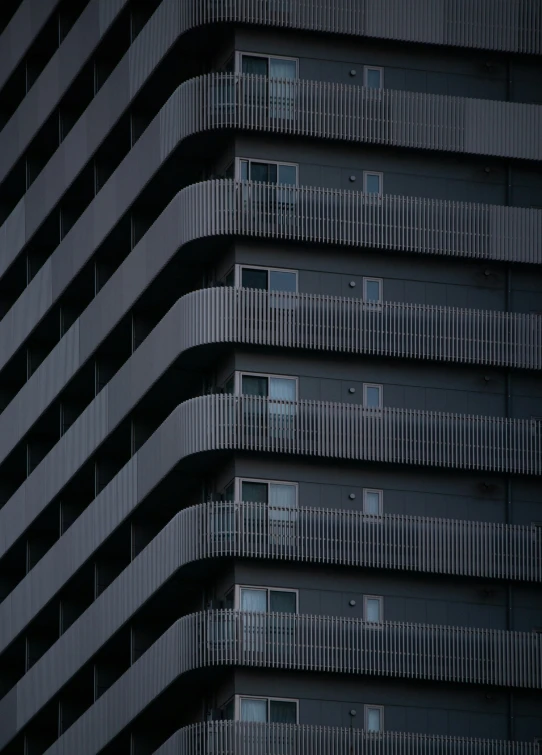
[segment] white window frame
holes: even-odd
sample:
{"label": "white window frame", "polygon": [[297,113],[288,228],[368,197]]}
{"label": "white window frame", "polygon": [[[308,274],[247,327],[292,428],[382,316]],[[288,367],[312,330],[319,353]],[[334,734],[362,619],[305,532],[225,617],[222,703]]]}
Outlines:
{"label": "white window frame", "polygon": [[272,59],[287,60],[296,64],[296,79],[299,79],[299,58],[287,56],[252,52],[245,50],[235,51],[235,73],[242,73],[242,67],[241,62],[243,56],[255,57],[267,59],[270,68],[270,60]]}
{"label": "white window frame", "polygon": [[370,65],[364,65],[364,74],[363,81],[365,87],[368,87],[368,77],[369,71],[378,71],[380,74],[380,88],[371,88],[378,92],[384,88],[384,68],[380,66]]}
{"label": "white window frame", "polygon": [[368,513],[366,507],[367,493],[374,493],[378,494],[379,502],[379,510],[378,515],[382,515],[383,511],[383,490],[381,489],[363,488],[363,509],[364,513]]}
{"label": "white window frame", "polygon": [[375,171],[363,171],[363,192],[368,194],[367,187],[367,178],[370,176],[378,176],[380,183],[380,189],[379,193],[371,192],[369,193],[373,196],[383,196],[383,184],[384,176],[383,172]]}
{"label": "white window frame", "polygon": [[[368,715],[370,710],[380,710],[380,727],[379,731],[382,732],[384,731],[384,705],[365,704],[364,707],[364,727],[367,732],[369,731],[368,726]],[[373,731],[372,729],[373,733],[378,733]]]}
{"label": "white window frame", "polygon": [[[367,383],[363,383],[363,405],[365,408],[382,409],[383,407],[383,384]],[[367,402],[367,388],[379,388],[379,405],[376,407],[368,407]]]}
{"label": "white window frame", "polygon": [[271,591],[276,592],[284,592],[293,593],[295,596],[295,614],[299,614],[299,590],[292,588],[285,588],[272,586],[250,585],[245,584],[237,585],[234,586],[234,610],[241,610],[241,589],[256,590],[265,590],[267,593],[267,612],[269,612],[269,594]]}
{"label": "white window frame", "polygon": [[299,699],[277,697],[273,696],[272,697],[252,695],[235,694],[235,700],[234,711],[235,721],[241,721],[240,717],[241,699],[260,700],[267,701],[267,722],[269,723],[270,702],[274,701],[281,702],[288,702],[295,703],[296,707],[296,724],[299,723]]}
{"label": "white window frame", "polygon": [[[261,158],[235,157],[235,174],[236,180],[241,181],[241,162],[246,161],[250,164],[254,162],[259,163],[281,166],[281,165],[285,166],[294,167],[296,170],[296,180],[295,187],[299,187],[299,163],[295,163],[286,161],[278,161]],[[288,184],[277,184],[277,186],[292,186]]]}
{"label": "white window frame", "polygon": [[[383,279],[374,277],[363,277],[363,299],[366,304],[376,306],[381,305],[383,300]],[[369,300],[367,296],[367,283],[374,282],[379,283],[379,293],[380,295],[378,301]]]}
{"label": "white window frame", "polygon": [[296,289],[295,293],[298,293],[298,271],[293,269],[270,267],[248,264],[236,263],[234,273],[235,287],[241,288],[242,284],[242,276],[241,272],[243,268],[257,270],[264,270],[269,273],[274,272],[278,272],[291,273],[295,275],[296,285]]}
{"label": "white window frame", "polygon": [[236,396],[241,396],[243,395],[241,391],[243,376],[264,377],[269,379],[273,378],[286,379],[295,381],[295,392],[296,398],[293,400],[297,401],[299,396],[298,387],[298,377],[296,376],[276,374],[245,371],[236,371],[235,374],[234,388]]}
{"label": "white window frame", "polygon": [[[384,600],[383,596],[375,595],[363,595],[363,611],[364,621],[373,624],[381,624],[384,620]],[[369,600],[377,600],[379,603],[379,617],[378,621],[373,621],[367,618],[367,604]]]}

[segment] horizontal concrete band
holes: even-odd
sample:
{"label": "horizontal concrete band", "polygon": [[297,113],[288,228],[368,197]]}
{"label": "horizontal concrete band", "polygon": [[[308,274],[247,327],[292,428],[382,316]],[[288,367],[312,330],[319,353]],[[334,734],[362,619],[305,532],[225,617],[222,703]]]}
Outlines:
{"label": "horizontal concrete band", "polygon": [[153,754],[156,755],[229,755],[234,752],[240,755],[267,755],[274,752],[294,753],[298,755],[389,755],[489,755],[538,755],[537,744],[530,742],[517,742],[405,733],[392,731],[373,732],[358,728],[344,728],[306,725],[266,724],[237,721],[217,721],[190,725],[179,730]]}
{"label": "horizontal concrete band", "polygon": [[[179,193],[99,293],[1,415],[0,458],[4,458],[28,430],[179,249],[194,240],[234,234],[266,238],[281,238],[361,248],[401,249],[410,252],[502,259],[515,255],[515,249],[539,259],[541,250],[519,242],[520,237],[542,246],[542,213],[493,207],[388,196],[377,198],[355,192],[340,192],[309,187],[293,188],[287,192],[262,184],[246,184],[229,181],[211,181],[190,186]],[[541,359],[539,317],[470,311],[404,308],[399,305],[382,305],[382,316],[365,312],[365,328],[375,330],[343,348],[375,353],[537,369]],[[305,342],[307,346],[343,349],[341,344],[308,332]],[[0,323],[0,333],[8,352],[18,346],[16,333],[8,331],[9,318]],[[388,341],[376,334],[376,328],[385,330],[385,317],[391,329],[394,321],[404,335]],[[19,325],[28,324],[27,313],[19,308]],[[426,321],[423,325],[413,323],[418,319]],[[292,337],[291,345],[302,345]],[[21,297],[30,305],[30,296]]]}
{"label": "horizontal concrete band", "polygon": [[[504,33],[512,47],[533,41],[539,46],[542,17],[528,0],[515,4],[507,0],[496,9],[494,0],[486,0],[473,11],[466,0],[455,0],[452,9],[453,18],[449,17],[450,4],[443,0],[386,0],[387,12],[382,11],[382,0],[364,0],[362,8],[359,0],[341,0],[339,4],[327,1],[316,7],[308,0],[282,0],[277,8],[252,0],[235,0],[202,6],[198,0],[181,3],[176,0],[164,0],[54,156],[20,203],[6,228],[0,228],[0,275],[5,266],[2,237],[13,247],[14,241],[24,242],[35,231],[38,218],[49,212],[89,159],[136,94],[177,39],[195,27],[217,22],[257,23],[263,25],[329,31],[337,33],[427,41],[424,37],[428,33],[434,43],[476,45],[476,35],[481,33],[482,47],[493,46]],[[31,91],[0,137],[0,180],[30,141],[78,71],[125,4],[127,0],[93,0],[42,75],[38,86]],[[486,150],[487,133],[495,134],[498,141],[520,150],[523,143],[528,151],[526,132],[511,129],[517,118],[491,116],[491,131],[484,130],[481,123],[471,126],[483,112],[496,106],[498,112],[513,112],[513,103],[493,103],[470,100],[474,109],[465,114],[471,148]],[[420,27],[412,23],[422,5],[424,22]],[[54,98],[37,98],[35,90],[53,92]],[[536,112],[536,106],[518,105],[523,113]],[[2,150],[2,138],[8,138],[9,149]],[[517,124],[527,125],[524,114]],[[530,18],[530,24],[520,28],[526,18]],[[428,101],[422,97],[415,108]],[[442,130],[447,132],[451,122],[447,122]],[[496,19],[507,19],[504,27]],[[2,153],[8,163],[2,164]]]}
{"label": "horizontal concrete band", "polygon": [[19,7],[0,36],[0,90],[25,55],[38,34],[61,0],[22,0]]}
{"label": "horizontal concrete band", "polygon": [[[85,8],[5,126],[0,132],[0,184],[4,180],[20,158],[31,144],[32,140],[59,104],[76,77],[129,0],[91,0]],[[41,19],[46,8],[52,5],[51,0],[34,0],[31,16],[37,14]],[[60,160],[64,169],[65,154],[52,157],[58,167]],[[86,140],[79,140],[79,147],[85,155]],[[0,68],[1,62],[2,41],[0,38]],[[67,144],[65,149],[69,154],[70,148]],[[71,170],[66,162],[68,175]],[[38,10],[38,5],[43,7]]]}
{"label": "horizontal concrete band", "polygon": [[289,614],[261,614],[231,611],[208,611],[184,617],[177,622],[159,639],[46,751],[47,755],[94,755],[135,719],[144,709],[173,683],[188,671],[208,666],[226,665],[275,668],[398,677],[538,688],[542,685],[542,638],[538,635],[507,632],[468,630],[451,627],[383,623],[377,625],[358,620]]}
{"label": "horizontal concrete band", "polygon": [[[140,348],[154,354],[154,364],[166,370],[168,365],[186,349],[205,344],[229,342],[333,351],[531,369],[542,367],[542,332],[540,316],[395,303],[367,304],[360,300],[319,295],[287,294],[221,288],[195,292],[182,298],[151,333]],[[78,335],[83,323],[79,320],[51,353],[0,416],[0,461],[6,458],[68,381],[82,365],[74,334]],[[126,385],[139,386],[128,412],[153,384],[137,380],[129,365],[138,360],[132,356],[114,380],[123,380]],[[177,351],[174,357],[170,347],[162,354],[165,343],[171,339],[174,332]],[[108,297],[99,292],[95,305]],[[178,334],[189,329],[182,337]]]}
{"label": "horizontal concrete band", "polygon": [[[285,134],[306,134],[314,137],[402,146],[439,148],[468,151],[480,136],[480,120],[491,124],[490,133],[495,134],[495,149],[501,149],[514,130],[506,127],[515,112],[523,113],[517,123],[530,122],[518,128],[522,134],[533,133],[533,139],[521,138],[514,141],[530,153],[542,155],[542,127],[535,125],[542,120],[542,107],[397,92],[384,92],[312,82],[296,82],[295,108],[289,95],[274,109],[261,94],[262,79],[216,74],[186,81],[168,101],[0,323],[0,369],[5,365],[142,191],[179,144],[192,135],[224,128],[269,131]],[[370,234],[369,225],[357,233],[382,246],[396,245],[413,250],[417,243],[429,251],[534,263],[541,260],[542,211],[402,197],[406,208],[430,208],[431,224],[441,229],[426,235],[420,214],[414,228],[409,226],[409,211],[397,211],[393,219],[400,225],[392,226],[385,210],[380,221],[387,229],[380,242]],[[0,273],[6,271],[57,201],[45,172],[40,190],[39,177],[31,189],[39,193],[40,201],[34,202],[36,214],[31,220],[23,200],[0,229]],[[343,100],[345,113],[338,116],[337,97]],[[494,122],[504,124],[502,133],[493,127]],[[487,139],[479,147],[493,149]],[[474,110],[481,108],[486,114],[475,116]],[[356,228],[351,228],[348,235],[355,238]],[[500,115],[491,108],[505,108]],[[383,197],[383,208],[390,199]],[[443,216],[447,208],[452,217]],[[313,236],[321,235],[314,227]]]}
{"label": "horizontal concrete band", "polygon": [[[382,409],[376,414],[359,406],[317,402],[297,402],[292,410],[295,421],[282,433],[267,432],[265,404],[254,406],[254,413],[250,415],[251,398],[200,397],[180,405],[146,443],[125,469],[160,437],[177,412],[210,412],[209,416],[197,415],[189,421],[212,423],[225,421],[222,412],[248,411],[236,418],[241,422],[239,433],[225,424],[212,430],[191,453],[226,447],[304,454],[396,463],[485,470],[516,474],[539,474],[542,468],[541,423],[533,420],[509,420],[493,417],[479,417],[397,409]],[[143,395],[183,350],[205,342],[197,332],[200,325],[207,327],[207,321],[196,317],[201,311],[197,308],[191,312],[199,324],[192,330],[187,330],[185,321],[167,330],[164,325],[174,322],[167,316],[159,323],[164,336],[147,339],[84,411],[0,511],[0,557],[17,540]],[[138,376],[138,385],[125,378],[129,374]],[[180,306],[169,311],[178,318]],[[318,439],[313,435],[317,427],[322,436]],[[185,454],[181,452],[174,463],[178,463]],[[182,344],[181,333],[189,340]],[[210,312],[204,307],[202,313],[204,317]],[[191,343],[193,336],[202,339]],[[156,468],[149,473],[154,479]]]}
{"label": "horizontal concrete band", "polygon": [[[238,503],[208,503],[183,510],[162,530],[30,670],[9,694],[10,699],[32,700],[32,706],[19,711],[18,726],[22,726],[66,684],[99,650],[179,569],[190,563],[211,558],[234,556],[416,571],[489,578],[542,581],[542,567],[536,527],[494,525],[486,523],[391,515],[377,516],[351,511],[311,508],[301,508],[294,511],[277,510],[264,504]],[[5,648],[88,557],[86,531],[90,524],[84,513],[0,607],[0,651]]]}

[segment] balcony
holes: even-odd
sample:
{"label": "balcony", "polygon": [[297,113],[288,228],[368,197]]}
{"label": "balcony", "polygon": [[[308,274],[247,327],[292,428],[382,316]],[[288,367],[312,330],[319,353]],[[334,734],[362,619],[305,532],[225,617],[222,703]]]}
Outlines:
{"label": "balcony", "polygon": [[533,581],[542,581],[542,533],[538,527],[503,525],[479,522],[398,515],[370,515],[357,511],[311,508],[283,510],[256,503],[207,503],[178,513],[180,531],[190,532],[190,540],[181,537],[181,548],[186,554],[178,560],[183,563],[203,558],[233,555],[244,557],[303,561],[385,569],[406,570],[477,577]]}
{"label": "balcony", "polygon": [[[99,752],[174,682],[188,672],[207,667],[238,666],[406,678],[527,688],[542,688],[542,638],[539,634],[467,629],[442,626],[385,623],[375,624],[353,619],[289,614],[262,614],[224,610],[202,612],[182,617],[156,641],[47,751],[47,755],[70,753],[89,755]],[[24,717],[15,700],[3,698],[4,709],[12,714],[17,709],[17,721],[20,726]],[[92,741],[88,737],[88,731],[93,731]]]}
{"label": "balcony", "polygon": [[[17,728],[21,727],[130,620],[144,604],[186,565],[212,558],[236,557],[416,571],[454,575],[539,582],[542,578],[542,542],[539,528],[395,515],[374,516],[353,511],[307,508],[286,511],[255,503],[207,503],[183,510],[165,527],[17,684],[0,703],[8,709],[19,699],[32,698],[32,705],[19,714]],[[55,595],[69,575],[86,563],[79,544],[87,527],[79,519],[45,557],[39,569],[34,569],[0,607],[0,651],[5,648]],[[515,638],[536,645],[541,636],[452,629],[452,636]],[[229,625],[233,618],[224,619],[219,619],[220,626]],[[69,562],[70,570],[57,566]]]}
{"label": "balcony", "polygon": [[210,0],[204,11],[196,0],[186,6],[184,27],[216,21],[234,21],[343,34],[454,46],[532,53],[542,53],[542,18],[533,0],[506,1],[496,4],[494,0],[484,0],[474,3],[470,0],[411,0],[407,2],[394,0],[337,0],[315,4],[308,0]]}
{"label": "balcony", "polygon": [[179,211],[183,229],[183,244],[212,236],[240,235],[364,248],[400,251],[411,253],[452,256],[535,264],[542,264],[542,214],[540,210],[386,195],[382,196],[314,187],[291,187],[224,180],[213,180],[192,185],[179,192]]}
{"label": "balcony", "polygon": [[178,90],[178,95],[185,111],[190,99],[200,126],[194,124],[196,131],[223,127],[261,131],[274,131],[289,134],[415,149],[441,150],[450,152],[489,155],[530,160],[542,160],[542,107],[535,105],[362,87],[307,80],[275,79],[238,73],[234,74],[209,74],[189,81]]}
{"label": "balcony", "polygon": [[154,755],[396,755],[497,755],[539,755],[538,745],[530,742],[517,742],[402,733],[393,731],[378,733],[356,728],[351,729],[321,726],[253,723],[233,721],[216,722],[195,724],[179,730],[156,751]]}
{"label": "balcony", "polygon": [[193,398],[179,406],[181,428],[185,428],[187,442],[183,444],[184,455],[210,450],[227,449],[294,454],[331,458],[491,471],[518,474],[540,474],[542,469],[542,422],[535,420],[518,420],[393,408],[371,409],[356,405],[317,401],[300,401],[292,402],[247,396],[216,395]]}
{"label": "balcony", "polygon": [[195,334],[189,338],[194,345],[215,342],[236,342],[288,348],[316,349],[341,352],[478,364],[496,365],[528,369],[542,369],[542,320],[541,316],[387,302],[367,303],[359,299],[310,294],[283,293],[244,289],[219,288],[194,292],[181,299],[181,307],[186,311],[183,320],[194,325]]}

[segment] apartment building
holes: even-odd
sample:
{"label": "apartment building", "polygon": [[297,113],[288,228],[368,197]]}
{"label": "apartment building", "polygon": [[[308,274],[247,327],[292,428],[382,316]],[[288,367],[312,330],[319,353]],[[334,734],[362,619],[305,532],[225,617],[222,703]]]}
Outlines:
{"label": "apartment building", "polygon": [[537,755],[542,737],[542,6],[538,0],[3,0],[0,9],[0,755]]}

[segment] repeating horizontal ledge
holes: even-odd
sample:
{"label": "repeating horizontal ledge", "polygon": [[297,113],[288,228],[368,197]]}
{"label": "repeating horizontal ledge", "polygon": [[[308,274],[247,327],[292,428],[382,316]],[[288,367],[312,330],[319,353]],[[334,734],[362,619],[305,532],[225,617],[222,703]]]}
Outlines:
{"label": "repeating horizontal ledge", "polygon": [[[542,581],[542,559],[538,528],[396,515],[373,516],[353,511],[311,508],[303,508],[290,512],[255,503],[207,503],[183,510],[161,531],[73,624],[59,640],[32,668],[9,695],[11,699],[31,700],[33,704],[18,711],[19,726],[24,725],[162,586],[185,565],[210,558],[236,557],[416,571],[453,575],[535,581]],[[84,514],[0,606],[0,652],[6,648],[90,555],[85,549],[82,534],[88,525]]]}
{"label": "repeating horizontal ledge", "polygon": [[297,454],[321,457],[492,471],[517,474],[540,474],[542,470],[542,422],[533,420],[512,420],[500,418],[392,408],[370,409],[357,405],[320,401],[285,401],[249,396],[214,395],[191,399],[180,406],[191,454],[213,449],[234,449]]}
{"label": "repeating horizontal ledge", "polygon": [[481,631],[439,626],[389,623],[375,624],[353,619],[285,614],[264,614],[230,611],[209,611],[187,616],[179,620],[46,751],[47,755],[94,755],[127,726],[173,682],[188,671],[210,666],[227,665],[397,677],[468,683],[540,688],[542,684],[542,636],[512,632]]}
{"label": "repeating horizontal ledge", "polygon": [[[357,299],[311,294],[273,293],[245,289],[218,288],[197,291],[182,297],[158,327],[160,333],[178,310],[175,326],[179,356],[185,349],[211,343],[236,343],[264,345],[282,348],[299,348],[362,354],[373,354],[398,357],[533,369],[542,368],[542,320],[541,316],[387,302],[372,304]],[[60,358],[56,348],[38,369],[34,379],[27,382],[0,418],[0,462],[21,441],[46,406],[36,407],[35,386]],[[140,397],[150,386],[140,379]],[[156,330],[149,335],[149,344],[158,338]],[[80,366],[75,355],[72,371]],[[56,394],[48,395],[49,403]],[[52,380],[47,380],[50,392]],[[19,422],[12,422],[15,414]]]}
{"label": "repeating horizontal ledge", "polygon": [[[70,30],[16,110],[0,133],[0,183],[4,181],[9,172],[28,148],[36,134],[58,105],[77,75],[85,64],[126,4],[127,0],[90,0]],[[78,149],[84,152],[85,144],[79,140]],[[68,150],[73,150],[74,144],[70,136]],[[33,4],[40,5],[42,0]],[[44,5],[51,3],[47,0]]]}
{"label": "repeating horizontal ledge", "polygon": [[518,742],[405,733],[392,731],[372,732],[357,728],[346,728],[304,725],[268,724],[233,721],[221,721],[189,725],[179,730],[153,754],[156,755],[267,755],[278,753],[285,755],[483,755],[538,755],[538,744],[531,742]]}
{"label": "repeating horizontal ledge", "polygon": [[312,294],[285,293],[223,287],[195,292],[186,296],[186,327],[197,327],[200,336],[192,339],[193,343],[230,342],[366,354],[533,369],[542,369],[542,320],[540,316],[389,302],[369,303],[359,299]]}
{"label": "repeating horizontal ledge", "polygon": [[[376,195],[315,187],[279,187],[269,184],[220,180],[214,180],[195,184],[183,190],[188,200],[183,205],[182,222],[188,224],[185,234],[192,239],[228,234],[267,237],[321,243],[402,251],[412,253],[452,256],[536,264],[542,263],[542,211],[538,210],[390,195]],[[209,208],[206,212],[198,212],[197,207]]]}
{"label": "repeating horizontal ledge", "polygon": [[412,148],[509,157],[531,160],[542,160],[542,107],[535,104],[525,104],[384,89],[379,89],[316,81],[275,79],[247,74],[209,74],[183,84],[179,90],[183,100],[190,95],[201,122],[200,130],[223,127],[288,133],[357,142]]}

